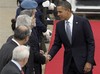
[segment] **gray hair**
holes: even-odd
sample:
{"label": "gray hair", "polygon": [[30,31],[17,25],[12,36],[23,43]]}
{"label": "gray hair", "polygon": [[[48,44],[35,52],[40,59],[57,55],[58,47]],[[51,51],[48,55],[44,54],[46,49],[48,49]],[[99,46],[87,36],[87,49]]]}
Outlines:
{"label": "gray hair", "polygon": [[13,51],[12,59],[16,61],[20,61],[26,58],[29,58],[29,51],[30,47],[29,46],[21,45],[16,47],[15,47]]}
{"label": "gray hair", "polygon": [[24,15],[25,14],[31,17],[32,16],[32,12],[34,11],[30,10],[22,10],[20,13],[20,15]]}
{"label": "gray hair", "polygon": [[29,9],[31,10],[25,9],[24,11],[23,9],[20,13],[20,15],[24,15],[25,14],[31,17],[34,15],[34,17],[37,10],[35,9]]}
{"label": "gray hair", "polygon": [[31,26],[32,22],[32,18],[29,16],[25,14],[21,15],[20,14],[17,18],[16,23],[16,27],[20,25],[24,25]]}

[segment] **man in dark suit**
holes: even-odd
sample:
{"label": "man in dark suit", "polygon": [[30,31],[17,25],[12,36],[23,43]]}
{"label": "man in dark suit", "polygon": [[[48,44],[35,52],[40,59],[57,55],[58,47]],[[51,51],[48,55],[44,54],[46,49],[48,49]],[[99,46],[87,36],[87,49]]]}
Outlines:
{"label": "man in dark suit", "polygon": [[93,34],[89,21],[87,19],[73,14],[71,10],[71,4],[69,2],[65,1],[61,1],[57,6],[57,9],[58,15],[61,19],[62,20],[57,23],[57,25],[56,30],[54,43],[51,49],[48,54],[49,60],[50,60],[54,57],[61,47],[62,43],[63,44],[65,49],[64,51],[64,55],[63,74],[92,74],[92,70],[94,65],[95,65],[94,56],[95,46]]}
{"label": "man in dark suit", "polygon": [[14,38],[11,38],[13,39],[7,42],[1,47],[0,54],[0,73],[2,69],[11,59],[12,57],[12,52],[15,47],[21,45],[26,44],[26,43],[28,40],[30,35],[30,31],[29,27],[28,27],[24,25],[22,26],[23,25],[19,26],[14,30]]}
{"label": "man in dark suit", "polygon": [[15,47],[12,54],[12,59],[9,63],[8,61],[8,64],[5,65],[0,74],[23,74],[22,71],[23,73],[22,68],[22,66],[23,68],[26,63],[27,63],[29,56],[29,47],[22,45]]}

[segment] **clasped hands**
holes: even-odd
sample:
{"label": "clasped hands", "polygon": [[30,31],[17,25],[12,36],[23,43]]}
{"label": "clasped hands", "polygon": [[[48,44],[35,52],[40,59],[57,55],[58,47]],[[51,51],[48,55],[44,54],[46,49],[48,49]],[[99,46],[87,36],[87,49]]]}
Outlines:
{"label": "clasped hands", "polygon": [[47,63],[51,60],[51,56],[47,53],[44,53],[43,49],[42,51],[41,49],[40,52],[44,57],[45,55],[46,60],[45,63]]}
{"label": "clasped hands", "polygon": [[51,56],[48,54],[46,54],[44,55],[46,59],[45,63],[47,63],[51,60]]}

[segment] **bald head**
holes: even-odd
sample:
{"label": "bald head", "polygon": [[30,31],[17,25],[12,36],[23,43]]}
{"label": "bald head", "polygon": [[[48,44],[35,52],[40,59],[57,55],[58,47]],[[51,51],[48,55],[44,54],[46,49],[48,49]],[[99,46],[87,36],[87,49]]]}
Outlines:
{"label": "bald head", "polygon": [[19,27],[18,25],[18,29],[23,32],[27,31],[29,29],[28,26],[24,25],[20,25]]}
{"label": "bald head", "polygon": [[26,38],[26,37],[31,35],[30,28],[28,26],[24,25],[21,25],[17,27],[14,31],[14,38],[18,40],[22,40]]}

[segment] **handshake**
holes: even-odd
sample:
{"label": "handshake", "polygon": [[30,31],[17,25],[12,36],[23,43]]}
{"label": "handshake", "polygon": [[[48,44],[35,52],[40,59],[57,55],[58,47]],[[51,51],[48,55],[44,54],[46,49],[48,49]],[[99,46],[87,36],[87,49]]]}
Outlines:
{"label": "handshake", "polygon": [[48,63],[51,59],[51,55],[47,54],[44,55],[46,59],[46,62],[44,63]]}
{"label": "handshake", "polygon": [[42,51],[41,49],[40,52],[44,57],[45,55],[45,64],[47,64],[51,59],[51,55],[47,54],[49,53],[44,53],[43,49]]}

